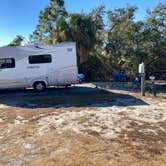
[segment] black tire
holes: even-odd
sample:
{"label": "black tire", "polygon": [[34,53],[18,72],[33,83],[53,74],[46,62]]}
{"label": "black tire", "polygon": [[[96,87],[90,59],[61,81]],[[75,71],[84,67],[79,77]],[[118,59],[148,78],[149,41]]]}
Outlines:
{"label": "black tire", "polygon": [[40,91],[44,91],[46,88],[46,84],[45,83],[41,81],[42,82],[35,82],[33,86],[34,90],[40,92]]}

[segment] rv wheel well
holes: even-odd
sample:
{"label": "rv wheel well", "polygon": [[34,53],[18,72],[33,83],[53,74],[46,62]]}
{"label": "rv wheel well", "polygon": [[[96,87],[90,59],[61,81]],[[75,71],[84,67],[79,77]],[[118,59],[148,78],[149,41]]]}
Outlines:
{"label": "rv wheel well", "polygon": [[37,84],[42,83],[46,88],[46,82],[42,81],[35,81],[33,84],[33,86],[34,88]]}

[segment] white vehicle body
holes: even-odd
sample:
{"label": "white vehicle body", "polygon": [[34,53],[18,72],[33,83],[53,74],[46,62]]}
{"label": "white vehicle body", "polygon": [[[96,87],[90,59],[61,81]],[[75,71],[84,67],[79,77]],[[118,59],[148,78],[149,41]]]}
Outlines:
{"label": "white vehicle body", "polygon": [[[25,46],[13,47],[1,47],[0,50],[0,89],[20,88],[24,88],[33,87],[36,82],[43,82],[46,86],[54,86],[69,85],[77,83],[78,68],[77,68],[76,45],[75,43],[60,43],[62,44],[50,45]],[[43,62],[38,62],[39,57]],[[43,59],[43,55],[44,57],[46,59]]]}

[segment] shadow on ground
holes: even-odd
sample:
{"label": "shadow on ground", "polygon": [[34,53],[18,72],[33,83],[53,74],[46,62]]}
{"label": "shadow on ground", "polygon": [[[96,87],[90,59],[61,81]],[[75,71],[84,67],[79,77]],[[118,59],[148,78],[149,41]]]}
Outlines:
{"label": "shadow on ground", "polygon": [[44,92],[35,92],[32,90],[16,90],[4,91],[0,91],[0,105],[10,106],[14,107],[31,108],[46,108],[53,107],[57,108],[64,107],[100,107],[121,106],[131,106],[144,105],[148,105],[147,103],[141,100],[130,95],[117,93],[108,92],[108,91],[96,88],[82,87],[71,87],[67,89],[63,88],[55,89],[57,88],[52,88],[48,89]]}
{"label": "shadow on ground", "polygon": [[[141,88],[141,84],[140,83],[128,82],[94,82],[93,84],[97,86],[97,87],[106,88],[114,90],[121,90],[133,92],[140,92]],[[156,89],[158,93],[166,93],[166,81],[156,81],[155,83]],[[146,90],[151,93],[152,93],[152,85],[151,81],[146,81]]]}

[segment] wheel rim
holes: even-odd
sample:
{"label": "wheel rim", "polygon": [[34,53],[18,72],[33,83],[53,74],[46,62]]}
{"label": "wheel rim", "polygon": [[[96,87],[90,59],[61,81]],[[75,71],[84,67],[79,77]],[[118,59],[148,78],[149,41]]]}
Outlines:
{"label": "wheel rim", "polygon": [[36,89],[40,91],[44,89],[44,85],[42,83],[38,83],[36,86]]}

